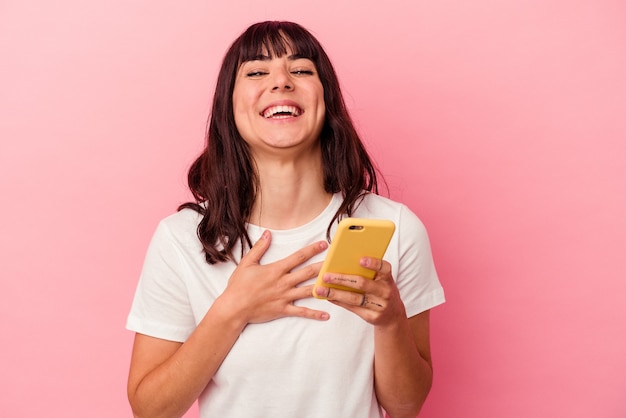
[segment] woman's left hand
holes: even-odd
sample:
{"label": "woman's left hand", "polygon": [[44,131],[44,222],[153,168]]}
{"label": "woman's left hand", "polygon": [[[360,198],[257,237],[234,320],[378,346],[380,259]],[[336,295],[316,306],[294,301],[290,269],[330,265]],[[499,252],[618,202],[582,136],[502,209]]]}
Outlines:
{"label": "woman's left hand", "polygon": [[378,326],[388,325],[401,319],[406,319],[406,311],[393,277],[390,264],[383,260],[364,256],[360,261],[361,266],[377,272],[373,280],[359,276],[334,273],[326,273],[323,278],[324,283],[339,285],[355,289],[360,292],[355,292],[327,287],[317,286],[316,291],[319,296],[326,297],[329,301],[354,313],[373,325]]}

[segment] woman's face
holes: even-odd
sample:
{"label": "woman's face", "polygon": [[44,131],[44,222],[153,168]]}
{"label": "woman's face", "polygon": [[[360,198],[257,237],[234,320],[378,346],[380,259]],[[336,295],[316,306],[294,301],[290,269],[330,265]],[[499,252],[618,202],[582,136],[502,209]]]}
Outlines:
{"label": "woman's face", "polygon": [[248,144],[255,155],[265,152],[274,154],[278,151],[295,148],[306,149],[317,142],[323,126],[325,115],[324,91],[315,66],[311,60],[294,55],[289,50],[282,57],[270,57],[268,53],[255,60],[244,62],[240,67],[236,76],[233,94],[234,119],[239,133]]}

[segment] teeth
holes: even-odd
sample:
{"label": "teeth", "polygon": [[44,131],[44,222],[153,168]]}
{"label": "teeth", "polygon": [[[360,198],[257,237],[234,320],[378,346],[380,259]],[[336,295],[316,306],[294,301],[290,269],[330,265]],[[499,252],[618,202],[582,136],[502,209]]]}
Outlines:
{"label": "teeth", "polygon": [[264,118],[269,118],[273,117],[278,114],[281,114],[278,116],[286,116],[283,114],[288,114],[292,116],[299,116],[301,112],[300,109],[294,106],[274,106],[267,109],[263,114]]}

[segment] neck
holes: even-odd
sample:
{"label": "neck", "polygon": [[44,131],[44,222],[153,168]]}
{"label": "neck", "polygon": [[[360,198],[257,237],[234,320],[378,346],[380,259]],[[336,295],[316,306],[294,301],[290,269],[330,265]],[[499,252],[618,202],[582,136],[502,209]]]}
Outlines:
{"label": "neck", "polygon": [[260,189],[253,207],[250,222],[264,228],[277,229],[290,229],[306,224],[319,215],[327,207],[333,195],[325,191],[323,185],[323,176],[321,160],[321,158],[307,158],[303,160],[279,161],[256,161],[260,179]]}

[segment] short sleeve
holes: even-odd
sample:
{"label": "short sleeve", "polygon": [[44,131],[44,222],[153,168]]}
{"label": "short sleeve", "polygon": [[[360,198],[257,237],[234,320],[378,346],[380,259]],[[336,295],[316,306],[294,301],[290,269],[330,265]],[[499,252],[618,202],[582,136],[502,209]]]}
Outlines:
{"label": "short sleeve", "polygon": [[433,260],[428,234],[424,225],[416,215],[403,205],[401,209],[398,229],[399,261],[398,272],[395,273],[396,282],[406,309],[408,318],[443,303],[445,299],[444,292],[439,280]]}
{"label": "short sleeve", "polygon": [[142,270],[126,325],[127,329],[154,337],[173,341],[184,342],[196,327],[193,312],[190,304],[187,287],[184,280],[185,274],[180,244],[176,240],[163,220],[158,226],[149,245]]}

